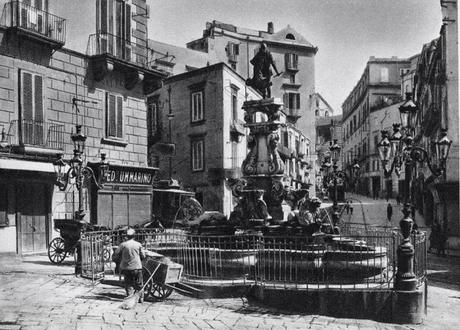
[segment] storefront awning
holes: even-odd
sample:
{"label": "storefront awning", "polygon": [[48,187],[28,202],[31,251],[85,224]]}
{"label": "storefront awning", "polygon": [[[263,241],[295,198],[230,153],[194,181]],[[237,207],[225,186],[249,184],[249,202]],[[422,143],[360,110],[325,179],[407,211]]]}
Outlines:
{"label": "storefront awning", "polygon": [[55,174],[54,168],[52,163],[40,162],[34,161],[30,161],[14,159],[0,159],[0,170],[6,170],[27,171],[31,171],[51,173]]}

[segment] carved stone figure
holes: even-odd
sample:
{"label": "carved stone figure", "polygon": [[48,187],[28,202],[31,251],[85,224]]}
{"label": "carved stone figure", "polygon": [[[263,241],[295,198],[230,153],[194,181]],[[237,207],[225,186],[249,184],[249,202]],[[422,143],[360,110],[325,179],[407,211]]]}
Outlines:
{"label": "carved stone figure", "polygon": [[267,45],[263,42],[262,42],[258,52],[250,62],[253,66],[253,77],[248,79],[246,82],[247,85],[253,87],[261,93],[263,98],[271,98],[271,90],[270,86],[272,85],[271,80],[272,73],[271,66],[275,71],[278,77],[280,74],[277,69],[271,53],[268,49]]}

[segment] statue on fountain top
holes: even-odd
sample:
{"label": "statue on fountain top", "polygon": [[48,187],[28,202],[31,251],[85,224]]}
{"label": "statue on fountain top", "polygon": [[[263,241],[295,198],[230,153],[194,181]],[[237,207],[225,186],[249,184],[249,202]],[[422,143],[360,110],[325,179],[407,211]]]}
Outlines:
{"label": "statue on fountain top", "polygon": [[250,62],[253,66],[253,77],[247,79],[246,84],[254,88],[261,93],[263,98],[271,98],[271,90],[270,86],[272,85],[271,78],[273,74],[271,68],[272,66],[278,77],[281,74],[278,70],[272,55],[267,46],[265,42],[262,42],[260,46],[259,50]]}

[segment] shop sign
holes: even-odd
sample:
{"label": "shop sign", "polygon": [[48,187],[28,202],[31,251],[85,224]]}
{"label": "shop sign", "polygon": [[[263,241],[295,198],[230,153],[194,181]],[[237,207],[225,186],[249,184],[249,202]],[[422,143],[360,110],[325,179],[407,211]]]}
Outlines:
{"label": "shop sign", "polygon": [[148,185],[152,185],[154,176],[155,174],[154,170],[147,168],[140,168],[120,167],[110,166],[105,178],[105,183],[124,184],[133,184]]}

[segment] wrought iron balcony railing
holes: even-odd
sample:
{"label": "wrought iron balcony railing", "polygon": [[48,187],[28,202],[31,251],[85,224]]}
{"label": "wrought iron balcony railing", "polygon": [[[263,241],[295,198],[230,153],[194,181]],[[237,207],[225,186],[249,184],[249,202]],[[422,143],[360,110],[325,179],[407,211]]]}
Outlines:
{"label": "wrought iron balcony railing", "polygon": [[40,38],[46,39],[61,46],[65,44],[66,34],[66,20],[50,13],[19,1],[10,1],[4,5],[3,11],[0,24],[5,27],[12,28],[16,28],[34,35]]}
{"label": "wrought iron balcony railing", "polygon": [[8,133],[8,144],[12,146],[30,146],[56,150],[62,150],[64,147],[64,125],[48,122],[28,120],[14,120],[11,121]]}
{"label": "wrought iron balcony railing", "polygon": [[141,44],[138,44],[115,35],[107,33],[97,33],[89,36],[87,51],[87,56],[99,56],[104,55],[112,57],[115,59],[126,62],[145,69],[154,69],[166,72],[171,74],[174,64],[173,62],[174,56],[156,51]]}

